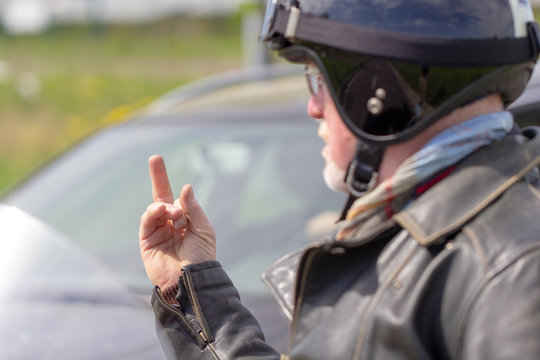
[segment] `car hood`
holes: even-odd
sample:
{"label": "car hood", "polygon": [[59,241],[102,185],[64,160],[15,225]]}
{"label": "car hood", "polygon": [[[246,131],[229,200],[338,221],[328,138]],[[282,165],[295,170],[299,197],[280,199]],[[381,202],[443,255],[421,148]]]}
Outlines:
{"label": "car hood", "polygon": [[0,228],[3,235],[0,257],[0,346],[3,358],[16,359],[51,359],[66,358],[89,359],[160,359],[162,355],[155,333],[153,315],[148,302],[138,299],[119,283],[109,271],[62,235],[47,225],[16,208],[0,205]]}

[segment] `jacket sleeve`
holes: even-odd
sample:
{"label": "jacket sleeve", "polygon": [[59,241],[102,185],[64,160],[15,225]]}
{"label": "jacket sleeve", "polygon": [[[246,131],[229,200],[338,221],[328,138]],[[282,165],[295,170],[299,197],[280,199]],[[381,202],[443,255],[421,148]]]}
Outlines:
{"label": "jacket sleeve", "polygon": [[465,332],[462,339],[462,352],[457,354],[457,358],[472,359],[540,359],[540,247],[538,245],[506,267],[496,269],[484,284],[471,309]]}
{"label": "jacket sleeve", "polygon": [[265,342],[263,333],[257,321],[245,307],[241,304],[238,292],[218,262],[213,261],[190,265],[182,269],[182,275],[179,280],[179,289],[176,297],[179,305],[170,305],[158,287],[153,291],[152,304],[155,313],[157,331],[162,347],[167,359],[188,359],[192,360],[203,359],[247,359],[268,360],[280,359],[280,355]]}

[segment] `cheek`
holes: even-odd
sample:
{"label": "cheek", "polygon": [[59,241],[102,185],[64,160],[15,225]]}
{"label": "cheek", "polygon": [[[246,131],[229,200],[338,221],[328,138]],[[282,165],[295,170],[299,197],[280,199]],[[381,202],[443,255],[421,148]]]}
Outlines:
{"label": "cheek", "polygon": [[342,121],[339,114],[332,101],[327,101],[324,108],[325,110],[324,116],[327,129],[327,136],[328,152],[331,159],[341,170],[346,170],[355,153],[356,147],[358,141],[357,139]]}
{"label": "cheek", "polygon": [[330,149],[330,155],[333,161],[342,169],[346,169],[353,157],[356,149],[357,141],[356,137],[344,126],[338,130],[340,131],[331,131],[329,140],[328,144]]}

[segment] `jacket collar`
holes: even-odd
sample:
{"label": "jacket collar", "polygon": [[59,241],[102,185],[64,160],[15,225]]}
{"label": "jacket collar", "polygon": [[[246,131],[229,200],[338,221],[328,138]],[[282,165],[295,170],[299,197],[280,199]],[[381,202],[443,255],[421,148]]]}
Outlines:
{"label": "jacket collar", "polygon": [[[478,151],[463,161],[453,173],[429,189],[404,210],[387,220],[373,218],[373,223],[369,222],[364,223],[361,231],[349,242],[334,242],[327,240],[307,247],[307,249],[329,245],[357,247],[370,241],[386,229],[398,224],[409,232],[417,242],[425,246],[429,246],[460,228],[485,208],[507,189],[540,164],[540,128],[530,128],[525,131],[524,136],[509,136],[502,140]],[[292,320],[294,305],[294,287],[299,260],[306,251],[306,248],[285,256],[273,264],[261,277],[274,295],[287,317]],[[438,211],[444,205],[444,211]]]}
{"label": "jacket collar", "polygon": [[[395,215],[393,219],[409,232],[419,243],[425,246],[429,246],[460,228],[489,205],[506,190],[521,179],[528,173],[540,164],[540,128],[527,128],[523,135],[509,136],[498,142],[479,150],[463,161],[455,171],[443,181],[435,185],[403,211]],[[444,206],[444,211],[439,210]]]}

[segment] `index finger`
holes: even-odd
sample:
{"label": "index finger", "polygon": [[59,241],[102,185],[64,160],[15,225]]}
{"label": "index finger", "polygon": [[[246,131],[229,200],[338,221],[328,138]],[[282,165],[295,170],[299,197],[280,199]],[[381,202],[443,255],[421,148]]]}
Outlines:
{"label": "index finger", "polygon": [[152,185],[152,190],[153,200],[156,202],[173,203],[174,199],[163,158],[159,155],[154,155],[149,158],[149,168]]}

